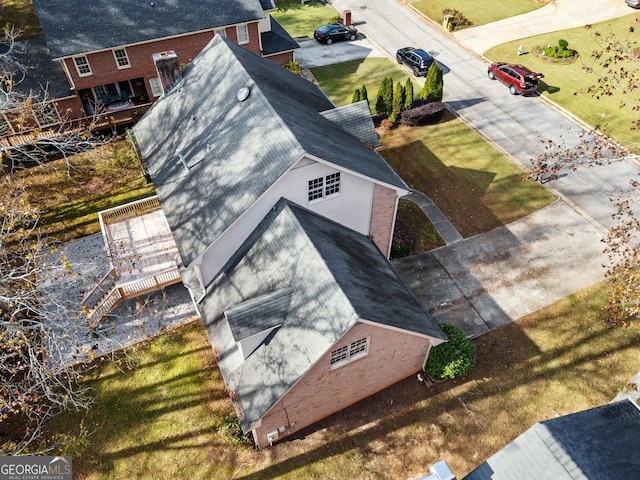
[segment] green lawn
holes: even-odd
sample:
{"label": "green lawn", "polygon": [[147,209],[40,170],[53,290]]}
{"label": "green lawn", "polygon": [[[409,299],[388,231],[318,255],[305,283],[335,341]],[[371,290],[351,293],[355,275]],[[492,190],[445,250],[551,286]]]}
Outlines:
{"label": "green lawn", "polygon": [[[382,147],[379,151],[409,186],[429,195],[465,237],[490,230],[532,213],[549,204],[554,198],[547,190],[534,181],[520,181],[525,173],[458,119],[448,114],[439,124],[420,127],[400,127],[384,132],[381,138]],[[354,61],[312,69],[322,88],[338,106],[350,103],[353,90],[364,82],[369,93],[370,104],[374,103],[379,84],[385,76],[392,76],[394,80],[404,82],[407,76],[388,59],[373,59]]]}
{"label": "green lawn", "polygon": [[[232,408],[203,327],[199,322],[163,336],[119,359],[117,364],[101,362],[86,378],[97,399],[87,412],[70,412],[54,420],[46,436],[62,435],[77,439],[59,453],[73,454],[74,478],[84,480],[120,478],[135,479],[250,479],[281,478],[285,479],[412,478],[424,472],[434,461],[445,458],[460,478],[537,421],[586,409],[611,401],[637,370],[640,330],[636,324],[628,328],[613,327],[604,320],[606,314],[601,309],[607,290],[604,282],[476,339],[478,363],[465,377],[440,383],[428,388],[409,378],[305,430],[298,438],[255,453],[250,447],[234,446],[217,431]],[[89,435],[77,435],[83,426]]]}
{"label": "green lawn", "polygon": [[302,5],[300,0],[277,0],[278,11],[272,13],[272,15],[283,27],[292,36],[297,38],[304,37],[312,37],[315,29],[324,24],[335,22],[339,17],[337,12],[332,7],[311,1]]}
{"label": "green lawn", "polygon": [[21,39],[40,37],[42,34],[37,16],[31,0],[0,0],[0,16],[2,28],[8,23],[23,31]]}
{"label": "green lawn", "polygon": [[[486,51],[485,56],[493,61],[521,62],[532,70],[544,73],[545,77],[541,86],[542,93],[556,103],[592,126],[601,125],[609,135],[618,140],[640,143],[640,131],[630,131],[631,123],[639,114],[628,108],[620,108],[621,102],[631,102],[633,99],[619,91],[610,96],[603,96],[598,99],[581,92],[597,82],[597,77],[586,72],[583,67],[596,65],[590,54],[596,49],[595,31],[603,33],[610,31],[616,32],[621,37],[626,37],[630,27],[637,27],[636,21],[640,21],[640,12],[606,22],[594,25],[590,28],[577,28],[533,37],[501,45]],[[557,45],[559,39],[567,40],[570,48],[578,51],[580,56],[575,63],[567,65],[549,64],[531,53],[536,46]],[[516,52],[519,45],[523,45],[525,55],[518,57]],[[637,65],[626,64],[627,68],[637,69]],[[631,38],[639,36],[635,32]],[[635,38],[637,48],[638,38]]]}
{"label": "green lawn", "polygon": [[522,14],[538,9],[548,3],[548,0],[485,0],[480,4],[463,0],[415,0],[410,2],[412,6],[437,23],[442,24],[443,18],[443,8],[449,8],[462,12],[466,18],[472,22],[473,26],[477,26]]}
{"label": "green lawn", "polygon": [[[27,192],[30,204],[41,212],[40,224],[42,232],[46,233],[50,240],[66,242],[101,231],[97,214],[100,211],[153,195],[155,191],[152,184],[147,184],[129,142],[124,139],[85,153],[75,155],[68,159],[70,166],[63,160],[58,160],[16,172],[16,178],[27,183]],[[0,177],[0,194],[7,188],[6,179]]]}

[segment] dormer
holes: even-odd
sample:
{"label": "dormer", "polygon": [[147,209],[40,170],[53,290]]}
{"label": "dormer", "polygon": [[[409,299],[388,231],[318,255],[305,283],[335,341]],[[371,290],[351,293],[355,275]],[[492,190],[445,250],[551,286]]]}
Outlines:
{"label": "dormer", "polygon": [[271,337],[284,322],[288,314],[293,287],[286,287],[248,300],[225,310],[224,314],[229,324],[235,342],[244,359],[248,358],[254,351],[264,343],[268,343]]}

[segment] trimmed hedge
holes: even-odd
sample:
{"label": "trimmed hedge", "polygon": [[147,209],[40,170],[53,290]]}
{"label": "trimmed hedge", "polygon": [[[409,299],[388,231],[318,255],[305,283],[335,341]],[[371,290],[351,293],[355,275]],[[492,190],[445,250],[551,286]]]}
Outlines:
{"label": "trimmed hedge", "polygon": [[445,107],[444,102],[434,101],[403,111],[400,116],[400,123],[403,125],[412,126],[416,126],[428,124],[435,124],[441,119],[445,111]]}
{"label": "trimmed hedge", "polygon": [[425,371],[430,378],[437,381],[447,379],[451,379],[466,374],[476,363],[476,349],[474,344],[469,340],[461,329],[451,324],[442,323],[438,325],[445,332],[449,338],[448,342],[433,347],[430,352],[429,357],[425,366]]}

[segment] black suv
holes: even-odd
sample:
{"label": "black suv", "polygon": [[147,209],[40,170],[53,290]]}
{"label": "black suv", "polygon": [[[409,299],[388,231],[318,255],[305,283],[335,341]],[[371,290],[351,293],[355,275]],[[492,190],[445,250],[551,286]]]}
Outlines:
{"label": "black suv", "polygon": [[427,74],[427,72],[434,61],[433,57],[424,50],[411,47],[400,48],[396,53],[396,58],[398,63],[407,65],[412,69],[414,76],[423,76]]}

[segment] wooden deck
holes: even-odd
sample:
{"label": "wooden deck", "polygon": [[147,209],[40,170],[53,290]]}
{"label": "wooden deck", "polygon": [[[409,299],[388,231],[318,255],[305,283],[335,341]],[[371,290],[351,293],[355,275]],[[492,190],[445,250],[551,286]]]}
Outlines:
{"label": "wooden deck", "polygon": [[177,253],[177,248],[162,210],[158,209],[141,215],[119,219],[105,224],[106,236],[109,242],[108,248],[111,253],[113,265],[121,282],[125,283],[143,277],[153,276],[170,269],[176,266],[175,257]]}
{"label": "wooden deck", "polygon": [[157,197],[151,197],[136,202],[100,212],[99,216],[103,235],[113,268],[85,298],[82,303],[87,310],[90,319],[99,320],[123,300],[143,295],[181,281],[181,277],[176,260],[178,250]]}

